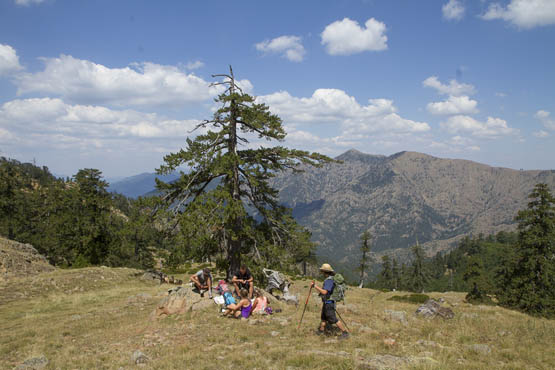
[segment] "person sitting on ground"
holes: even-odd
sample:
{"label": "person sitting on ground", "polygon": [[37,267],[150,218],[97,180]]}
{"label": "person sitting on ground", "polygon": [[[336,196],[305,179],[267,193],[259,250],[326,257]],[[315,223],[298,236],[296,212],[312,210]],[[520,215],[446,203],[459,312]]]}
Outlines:
{"label": "person sitting on ground", "polygon": [[236,304],[230,304],[226,307],[226,311],[221,315],[228,316],[236,318],[243,318],[247,319],[250,315],[252,308],[252,303],[248,297],[248,291],[245,289],[241,289],[240,294],[241,300]]}
{"label": "person sitting on ground", "polygon": [[260,289],[256,288],[254,291],[255,300],[254,301],[252,311],[254,313],[260,314],[264,314],[266,313],[266,309],[268,306],[268,301],[267,297],[263,295]]}
{"label": "person sitting on ground", "polygon": [[330,265],[325,263],[321,266],[320,271],[325,277],[325,279],[322,287],[318,287],[313,280],[311,286],[315,288],[320,294],[323,303],[321,315],[321,321],[320,326],[317,330],[317,334],[320,335],[324,333],[327,324],[330,328],[334,323],[342,331],[341,338],[348,338],[349,334],[343,323],[338,320],[336,316],[336,307],[335,302],[331,298],[335,285],[333,277],[335,273],[333,269]]}
{"label": "person sitting on ground", "polygon": [[241,265],[239,271],[233,276],[232,281],[234,285],[235,289],[235,294],[240,297],[240,290],[245,288],[248,292],[248,298],[252,300],[254,287],[253,283],[254,279],[250,271],[246,265]]}
{"label": "person sitting on ground", "polygon": [[195,274],[190,277],[190,280],[194,286],[194,289],[198,291],[203,298],[205,291],[209,291],[209,298],[212,298],[212,284],[213,280],[210,269],[206,268],[200,270]]}

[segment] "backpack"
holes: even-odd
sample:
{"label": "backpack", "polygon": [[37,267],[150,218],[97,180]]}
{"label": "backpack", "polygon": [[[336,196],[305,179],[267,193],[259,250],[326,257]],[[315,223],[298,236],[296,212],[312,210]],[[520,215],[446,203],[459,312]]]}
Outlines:
{"label": "backpack", "polygon": [[227,293],[226,291],[223,295],[225,302],[225,306],[227,306],[230,304],[235,304],[237,303],[235,299],[229,291]]}
{"label": "backpack", "polygon": [[336,274],[332,277],[330,277],[334,282],[334,288],[332,293],[330,297],[330,300],[337,302],[343,301],[345,296],[346,286],[344,277],[340,274]]}

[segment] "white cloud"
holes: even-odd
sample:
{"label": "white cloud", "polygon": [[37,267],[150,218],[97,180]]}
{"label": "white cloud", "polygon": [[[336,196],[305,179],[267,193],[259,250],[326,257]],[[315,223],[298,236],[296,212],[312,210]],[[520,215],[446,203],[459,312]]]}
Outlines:
{"label": "white cloud", "polygon": [[448,20],[461,20],[464,16],[465,11],[465,7],[462,5],[460,1],[456,0],[449,0],[449,2],[443,5],[442,9],[443,17]]}
{"label": "white cloud", "polygon": [[495,95],[497,97],[503,98],[507,96],[507,94],[502,92],[496,92]]}
{"label": "white cloud", "polygon": [[57,146],[61,137],[65,144],[71,143],[90,142],[101,143],[115,139],[135,140],[139,138],[147,138],[182,139],[190,135],[189,132],[199,121],[189,120],[174,120],[165,118],[153,113],[144,113],[132,110],[113,110],[102,106],[80,105],[74,105],[68,104],[57,98],[35,98],[31,99],[18,99],[4,103],[0,108],[0,125],[12,135],[24,141],[31,141],[39,136],[43,140],[34,144]]}
{"label": "white cloud", "polygon": [[386,24],[373,18],[367,20],[363,29],[357,22],[348,18],[344,18],[343,20],[334,22],[328,25],[321,34],[321,42],[326,48],[329,55],[349,55],[366,51],[379,51],[387,49]]}
{"label": "white cloud", "polygon": [[477,101],[471,99],[467,96],[463,95],[464,96],[449,96],[447,100],[442,102],[433,102],[428,104],[427,107],[428,112],[435,115],[444,115],[467,114],[478,113],[477,105]]}
{"label": "white cloud", "polygon": [[473,85],[463,83],[459,83],[457,80],[453,79],[449,81],[449,84],[442,84],[439,80],[437,76],[432,76],[423,81],[423,86],[432,88],[436,89],[438,93],[446,95],[458,96],[465,95],[471,95],[475,93],[475,89]]}
{"label": "white cloud", "polygon": [[[180,106],[184,104],[206,101],[214,97],[223,90],[223,86],[216,86],[210,87],[210,83],[193,74],[188,74],[174,66],[161,65],[147,62],[143,63],[136,63],[124,68],[111,68],[86,60],[77,59],[66,55],[62,55],[57,58],[43,58],[45,65],[44,70],[36,73],[21,73],[16,77],[15,82],[18,87],[18,95],[30,93],[43,93],[58,96],[69,102],[91,104],[108,104],[116,106]],[[249,81],[239,81],[245,85],[252,86]]]}
{"label": "white cloud", "polygon": [[9,45],[4,44],[0,44],[0,75],[6,75],[18,71],[22,69],[22,67],[19,63],[19,58],[17,54],[15,49]]}
{"label": "white cloud", "polygon": [[285,35],[269,40],[265,40],[262,42],[256,44],[255,47],[258,51],[268,54],[281,54],[285,58],[293,62],[299,62],[303,61],[306,52],[301,42],[301,37],[290,35]]}
{"label": "white cloud", "polygon": [[285,91],[278,92],[268,95],[258,97],[258,100],[269,105],[271,111],[281,116],[287,124],[326,123],[335,123],[342,128],[344,134],[385,133],[414,133],[425,132],[430,129],[429,124],[422,122],[418,122],[403,118],[396,113],[396,109],[391,100],[383,99],[370,99],[367,105],[360,105],[354,97],[348,95],[345,91],[337,89],[316,89],[311,97],[294,97]]}
{"label": "white cloud", "polygon": [[538,110],[534,116],[535,118],[539,119],[546,128],[551,130],[555,130],[555,119],[551,118],[550,116],[550,112],[543,110]]}
{"label": "white cloud", "polygon": [[459,133],[468,133],[474,136],[482,138],[495,138],[500,136],[517,134],[518,130],[508,126],[506,121],[500,118],[488,117],[486,122],[481,122],[469,116],[461,115],[457,115],[448,118],[447,120],[441,124],[441,127],[454,134]]}
{"label": "white cloud", "polygon": [[522,29],[528,29],[540,26],[555,24],[555,1],[551,0],[511,0],[509,4],[505,7],[498,3],[490,4],[485,14],[481,16],[484,20],[490,20],[501,19],[511,23]]}
{"label": "white cloud", "polygon": [[185,65],[185,68],[189,70],[193,70],[198,69],[204,67],[205,64],[201,61],[200,60],[196,60],[188,63]]}
{"label": "white cloud", "polygon": [[551,135],[547,132],[543,130],[539,130],[541,131],[533,132],[533,135],[538,138],[545,138],[550,136]]}
{"label": "white cloud", "polygon": [[39,4],[45,1],[46,0],[15,0],[15,4],[17,5],[24,6],[29,6],[33,4]]}

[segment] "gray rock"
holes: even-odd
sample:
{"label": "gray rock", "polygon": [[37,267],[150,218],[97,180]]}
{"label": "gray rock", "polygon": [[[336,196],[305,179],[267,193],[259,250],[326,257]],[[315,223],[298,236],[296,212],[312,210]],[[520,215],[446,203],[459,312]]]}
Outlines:
{"label": "gray rock", "polygon": [[367,358],[356,358],[355,363],[356,369],[373,370],[386,370],[402,368],[408,364],[408,360],[403,357],[396,356],[385,354],[387,355],[377,355]]}
{"label": "gray rock", "polygon": [[473,352],[478,353],[476,354],[486,355],[491,353],[491,348],[486,344],[475,344],[471,345],[467,345],[466,348]]}
{"label": "gray rock", "polygon": [[136,364],[146,364],[149,360],[147,356],[142,352],[139,350],[135,350],[137,351],[134,351],[131,357],[131,360]]}
{"label": "gray rock", "polygon": [[273,331],[270,333],[272,337],[275,337],[279,335],[280,333],[277,331]]}
{"label": "gray rock", "polygon": [[406,312],[402,311],[386,310],[384,310],[384,313],[388,316],[390,320],[400,322],[404,325],[407,325],[408,323],[406,316]]}
{"label": "gray rock", "polygon": [[47,366],[49,362],[47,358],[43,355],[40,356],[26,359],[22,364],[19,365],[14,369],[19,370],[38,370],[43,369]]}
{"label": "gray rock", "polygon": [[442,307],[440,303],[432,299],[430,299],[424,304],[417,308],[416,315],[418,315],[427,318],[433,318],[439,316],[445,319],[452,319],[454,316],[454,312],[449,308]]}

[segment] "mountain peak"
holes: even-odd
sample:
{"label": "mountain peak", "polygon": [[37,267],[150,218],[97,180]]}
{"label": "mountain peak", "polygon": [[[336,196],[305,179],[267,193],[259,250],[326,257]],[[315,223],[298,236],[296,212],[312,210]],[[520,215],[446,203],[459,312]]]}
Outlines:
{"label": "mountain peak", "polygon": [[374,155],[366,153],[364,153],[356,149],[353,148],[336,157],[337,160],[344,161],[359,161],[363,162],[374,161],[377,159],[382,159],[386,157],[382,155]]}

